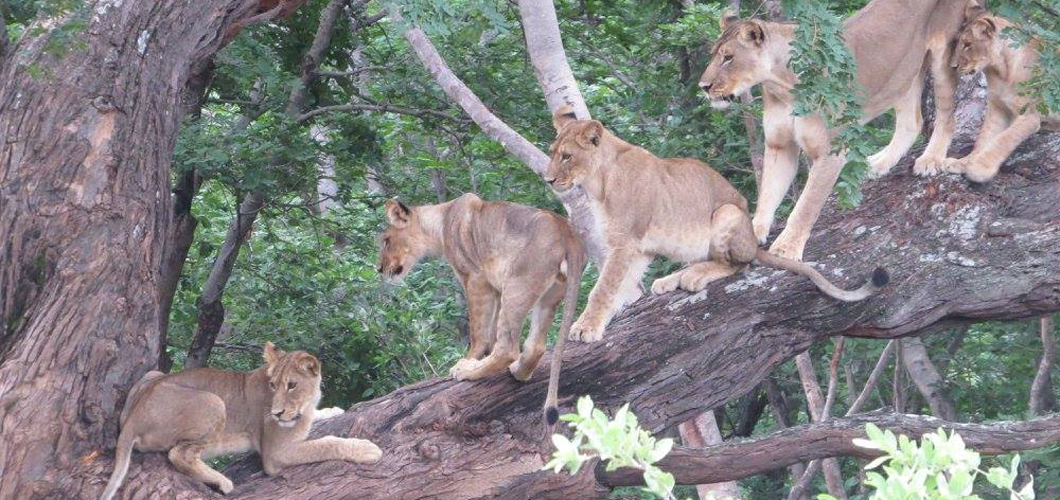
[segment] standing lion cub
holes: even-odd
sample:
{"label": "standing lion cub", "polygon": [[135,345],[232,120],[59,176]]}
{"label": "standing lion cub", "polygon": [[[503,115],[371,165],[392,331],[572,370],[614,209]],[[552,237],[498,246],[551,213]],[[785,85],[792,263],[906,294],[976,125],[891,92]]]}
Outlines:
{"label": "standing lion cub", "polygon": [[866,298],[889,281],[883,268],[876,270],[871,281],[857,290],[849,291],[837,288],[810,266],[801,262],[772,255],[758,248],[744,197],[717,172],[699,160],[680,158],[660,159],[646,150],[619,139],[595,120],[577,120],[569,107],[563,107],[554,116],[557,138],[550,148],[551,159],[545,179],[554,189],[563,192],[578,184],[585,189],[608,251],[600,276],[589,297],[587,306],[571,330],[571,337],[585,341],[600,340],[606,325],[621,306],[638,298],[640,280],[653,257],[659,255],[688,264],[686,268],[655,281],[651,288],[654,293],[665,293],[680,288],[693,292],[701,290],[710,282],[732,275],[755,259],[764,265],[787,270],[806,276],[827,295],[845,301],[854,301]]}
{"label": "standing lion cub", "polygon": [[[545,406],[546,422],[555,424],[558,380],[563,343],[573,321],[581,277],[587,258],[585,249],[566,219],[552,213],[508,202],[486,201],[469,192],[454,200],[440,204],[408,207],[393,199],[386,202],[388,226],[381,236],[379,272],[389,281],[400,282],[423,257],[442,256],[451,265],[465,291],[470,325],[470,347],[466,357],[451,368],[450,373],[457,380],[474,380],[501,373],[506,367],[517,380],[528,381],[545,350],[546,337],[559,301],[564,301],[564,313],[550,368],[550,380]],[[519,344],[523,323],[531,312],[531,330],[520,354]]]}
{"label": "standing lion cub", "polygon": [[208,367],[191,369],[167,375],[156,371],[148,372],[130,391],[120,418],[121,429],[116,450],[115,468],[100,499],[110,500],[120,487],[128,470],[132,451],[166,451],[170,461],[177,470],[226,494],[233,489],[232,481],[202,461],[212,457],[256,450],[261,456],[265,472],[272,476],[288,466],[331,460],[342,460],[360,463],[376,463],[383,453],[375,444],[366,440],[330,436],[306,441],[320,397],[321,370],[319,360],[304,351],[283,352],[268,341],[264,348],[264,366],[248,372],[235,372]]}
{"label": "standing lion cub", "polygon": [[1042,127],[1053,128],[1060,127],[1060,115],[1042,116],[1037,108],[1037,100],[1022,93],[1021,84],[1032,78],[1040,56],[1041,41],[1034,39],[1022,45],[1006,38],[1002,30],[1016,25],[1007,19],[990,13],[972,1],[966,11],[966,23],[960,34],[952,65],[965,75],[983,70],[988,86],[987,111],[972,152],[964,158],[948,158],[944,166],[946,171],[963,174],[973,182],[987,182],[996,175],[1001,165],[1018,146]]}

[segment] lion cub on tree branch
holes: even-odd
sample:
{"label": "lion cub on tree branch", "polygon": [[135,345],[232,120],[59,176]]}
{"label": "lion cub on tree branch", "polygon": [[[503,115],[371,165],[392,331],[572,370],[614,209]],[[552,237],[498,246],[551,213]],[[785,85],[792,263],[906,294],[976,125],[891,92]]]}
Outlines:
{"label": "lion cub on tree branch", "polygon": [[1021,46],[1006,38],[1000,31],[1016,25],[1007,19],[990,13],[973,1],[969,3],[966,13],[966,23],[959,36],[952,63],[961,73],[969,74],[982,70],[987,80],[988,92],[986,114],[972,152],[964,158],[948,158],[944,165],[946,171],[963,174],[973,182],[987,182],[996,175],[1001,165],[1018,146],[1042,127],[1060,129],[1060,116],[1054,115],[1042,116],[1037,109],[1038,101],[1021,93],[1020,85],[1033,77],[1040,56],[1041,40],[1033,39]]}
{"label": "lion cub on tree branch", "polygon": [[[408,207],[393,199],[386,201],[388,228],[382,233],[379,272],[389,281],[400,282],[423,257],[441,256],[451,265],[465,291],[469,309],[470,345],[467,355],[451,368],[450,373],[457,380],[475,380],[502,372],[506,367],[517,380],[528,381],[545,350],[546,337],[559,302],[564,300],[564,313],[551,364],[549,386],[545,406],[547,423],[553,424],[557,415],[555,411],[563,343],[574,317],[581,276],[587,260],[586,251],[567,220],[552,213],[508,202],[485,201],[470,193],[442,204]],[[531,330],[520,354],[519,343],[523,324],[531,312]]]}
{"label": "lion cub on tree branch", "polygon": [[598,120],[577,120],[571,108],[563,107],[554,115],[554,125],[559,135],[550,148],[551,160],[544,179],[560,193],[578,185],[585,188],[608,250],[606,261],[585,309],[571,330],[571,338],[589,341],[600,340],[605,326],[620,308],[638,297],[640,280],[653,257],[659,255],[690,265],[684,269],[654,281],[652,293],[661,294],[680,288],[693,292],[701,290],[710,282],[732,275],[755,259],[764,265],[794,272],[807,277],[827,295],[845,301],[856,301],[866,298],[888,282],[887,273],[881,268],[876,269],[870,282],[855,291],[840,290],[807,264],[767,253],[758,247],[747,209],[747,201],[729,182],[702,161],[681,158],[661,159],[644,149],[625,142],[606,130]]}
{"label": "lion cub on tree branch", "polygon": [[236,372],[207,367],[193,369],[167,375],[157,371],[148,372],[130,391],[120,418],[121,429],[116,450],[115,468],[100,499],[110,500],[118,490],[128,470],[132,451],[168,451],[168,458],[177,470],[226,494],[234,488],[232,482],[221,473],[209,467],[203,460],[218,456],[256,450],[261,456],[265,472],[272,476],[286,467],[329,460],[342,460],[360,463],[376,463],[383,453],[375,444],[366,440],[330,436],[306,441],[320,397],[321,369],[318,359],[303,351],[283,352],[267,341],[264,348],[264,366],[249,372]]}

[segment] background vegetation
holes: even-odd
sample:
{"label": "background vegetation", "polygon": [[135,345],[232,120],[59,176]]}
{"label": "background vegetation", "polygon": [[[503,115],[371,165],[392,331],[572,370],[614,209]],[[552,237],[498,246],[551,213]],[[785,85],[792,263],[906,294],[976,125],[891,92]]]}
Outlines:
{"label": "background vegetation", "polygon": [[[443,262],[422,263],[402,287],[383,286],[376,272],[375,235],[383,223],[382,202],[391,195],[413,204],[432,203],[468,192],[563,212],[557,200],[528,168],[483,135],[442,93],[409,50],[396,25],[386,18],[369,23],[389,5],[378,1],[362,9],[344,10],[308,94],[307,109],[321,111],[308,119],[296,119],[284,111],[327,1],[312,0],[287,20],[250,28],[219,54],[205,104],[189,118],[177,145],[174,180],[192,168],[203,177],[191,211],[199,223],[175,296],[166,351],[180,369],[197,327],[197,301],[240,200],[247,192],[264,192],[267,199],[224,292],[225,318],[211,364],[240,370],[257,366],[263,341],[315,353],[324,362],[325,404],[346,406],[428,377],[444,376],[466,346],[466,314],[460,290]],[[705,159],[753,200],[755,180],[748,159],[752,152],[741,112],[713,112],[695,86],[717,32],[717,16],[730,2],[683,2],[659,0],[561,0],[556,3],[568,57],[593,115],[621,137],[663,156],[687,156]],[[492,111],[535,144],[545,149],[553,137],[550,119],[527,56],[516,6],[495,0],[416,0],[403,3],[408,16],[429,34],[448,63]],[[923,338],[964,421],[1023,419],[1040,351],[1036,323],[984,323]],[[1003,14],[1027,13],[1027,30],[1055,47],[1043,53],[1043,72],[1031,87],[1054,110],[1060,102],[1055,5],[1019,0],[1001,5]],[[716,411],[725,437],[769,432],[779,425],[762,388]],[[835,414],[845,411],[884,348],[883,342],[848,339]],[[900,369],[888,368],[868,406],[899,406],[908,413],[929,413],[928,406]],[[34,16],[74,11],[77,2],[62,0],[0,2],[9,38],[16,41]],[[862,0],[790,2],[787,14],[817,22],[823,31],[866,3]],[[1060,447],[1023,454],[1023,474],[1034,474],[1039,489],[1060,485]],[[808,419],[795,366],[788,364],[771,378],[790,403],[788,416],[794,424]],[[779,499],[790,487],[790,476],[780,472],[740,482],[748,498]],[[890,134],[890,116],[857,129],[851,145],[858,150],[876,150]],[[846,201],[857,203],[858,170],[845,172],[839,191]],[[823,381],[832,344],[812,349]],[[826,99],[850,91],[810,85],[808,91]],[[338,189],[321,204],[320,181],[333,180]],[[858,482],[858,462],[844,459],[844,476]],[[744,2],[743,15],[763,14],[760,2]],[[596,280],[595,268],[583,278],[583,293]],[[328,108],[352,102],[377,110]],[[837,111],[836,121],[850,124],[848,108]],[[983,498],[1001,498],[999,491],[983,490]],[[754,101],[736,111],[758,112]],[[845,64],[828,58],[818,61],[827,66]],[[61,51],[63,29],[52,42]],[[657,273],[672,265],[657,262]],[[682,499],[695,493],[678,489]]]}

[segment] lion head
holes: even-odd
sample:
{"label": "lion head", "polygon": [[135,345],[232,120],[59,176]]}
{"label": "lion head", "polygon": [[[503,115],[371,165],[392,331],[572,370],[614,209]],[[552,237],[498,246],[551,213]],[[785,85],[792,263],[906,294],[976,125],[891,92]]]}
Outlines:
{"label": "lion head", "polygon": [[320,399],[321,365],[315,357],[303,351],[285,352],[277,348],[270,342],[266,342],[263,355],[271,400],[270,412],[268,417],[274,419],[280,427],[291,428],[305,415],[315,409]]}
{"label": "lion head", "polygon": [[766,43],[770,31],[767,25],[761,21],[753,19],[740,20],[734,12],[728,10],[721,18],[720,22],[722,33],[712,47],[710,63],[701,76],[699,86],[707,95],[715,108],[725,109],[735,97],[747,92],[755,85],[763,82],[770,78],[774,59],[770,53],[770,46]]}
{"label": "lion head", "polygon": [[404,278],[426,253],[426,237],[418,216],[415,210],[411,209],[396,199],[387,199],[385,206],[388,226],[378,237],[380,247],[378,271],[388,282],[397,283],[403,282]]}
{"label": "lion head", "polygon": [[570,106],[564,106],[555,113],[553,123],[557,131],[557,137],[550,148],[550,162],[545,175],[546,182],[557,192],[562,192],[582,183],[584,179],[596,171],[600,167],[601,145],[605,132],[601,122],[594,120],[578,120]]}
{"label": "lion head", "polygon": [[982,70],[992,62],[1000,59],[1004,41],[998,35],[1002,20],[992,15],[980,6],[976,0],[971,0],[965,11],[965,24],[959,33],[951,64],[962,73],[969,74]]}

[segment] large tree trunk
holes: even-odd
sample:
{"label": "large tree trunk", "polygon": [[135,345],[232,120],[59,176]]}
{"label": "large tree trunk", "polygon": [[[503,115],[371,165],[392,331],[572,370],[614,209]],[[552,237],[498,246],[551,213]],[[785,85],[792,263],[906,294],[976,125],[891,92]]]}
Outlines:
{"label": "large tree trunk", "polygon": [[[955,176],[924,179],[909,174],[912,156],[905,158],[893,175],[865,184],[863,205],[849,212],[826,208],[807,249],[807,259],[845,286],[857,285],[874,265],[887,267],[893,282],[876,296],[860,303],[839,303],[820,294],[806,279],[783,272],[753,267],[695,294],[676,293],[644,298],[615,319],[602,343],[568,345],[560,389],[562,410],[570,409],[576,396],[590,393],[597,405],[611,411],[628,401],[646,429],[657,433],[740,396],[759,384],[774,368],[821,340],[839,335],[886,339],[929,333],[985,319],[1035,318],[1060,309],[1060,157],[1060,133],[1039,133],[1020,148],[996,180],[985,186],[972,185]],[[588,470],[573,477],[541,471],[549,444],[541,441],[540,410],[548,377],[543,369],[527,384],[502,376],[472,383],[435,378],[404,388],[382,398],[354,406],[348,414],[326,421],[313,432],[366,437],[377,441],[385,452],[381,462],[370,467],[331,463],[289,469],[282,480],[265,478],[251,461],[232,468],[236,497],[337,498],[355,494],[363,498],[417,499],[422,498],[599,498],[606,489]],[[134,465],[132,476],[158,474],[157,468]],[[695,477],[697,483],[736,479]],[[963,142],[957,152],[966,152],[971,144]]]}
{"label": "large tree trunk", "polygon": [[69,19],[51,19],[30,28],[3,64],[0,79],[0,129],[5,139],[0,145],[0,263],[0,429],[0,498],[94,497],[101,487],[97,471],[86,472],[98,453],[114,445],[117,419],[126,390],[157,361],[159,342],[159,281],[170,217],[169,166],[183,108],[181,98],[193,67],[202,63],[248,24],[297,8],[301,1],[282,2],[263,14],[257,0],[213,0],[148,2],[112,2],[84,1],[89,25],[59,52],[46,42],[52,31]]}

